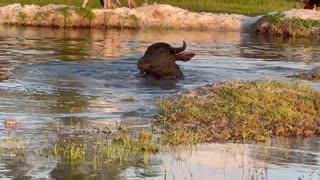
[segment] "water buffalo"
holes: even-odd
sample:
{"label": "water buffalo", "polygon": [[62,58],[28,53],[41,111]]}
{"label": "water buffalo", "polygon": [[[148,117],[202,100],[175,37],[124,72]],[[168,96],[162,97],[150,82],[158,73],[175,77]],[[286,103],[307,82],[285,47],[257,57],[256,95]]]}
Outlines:
{"label": "water buffalo", "polygon": [[314,10],[318,7],[320,6],[320,0],[312,0],[306,1],[308,0],[303,0],[304,5],[304,9],[314,9]]}
{"label": "water buffalo", "polygon": [[139,59],[137,66],[143,74],[149,75],[155,79],[159,80],[168,79],[183,79],[183,74],[179,67],[176,63],[176,61],[188,61],[196,54],[189,52],[183,52],[186,48],[186,43],[183,41],[182,47],[173,47],[167,43],[161,42],[155,43],[148,47],[143,57]]}

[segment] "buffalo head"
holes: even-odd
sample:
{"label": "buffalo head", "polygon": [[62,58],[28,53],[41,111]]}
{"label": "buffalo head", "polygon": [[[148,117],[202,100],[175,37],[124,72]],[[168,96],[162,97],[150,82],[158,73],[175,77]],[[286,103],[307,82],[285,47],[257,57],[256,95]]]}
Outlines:
{"label": "buffalo head", "polygon": [[166,43],[161,42],[155,43],[148,47],[143,57],[140,58],[137,65],[141,72],[151,76],[154,78],[159,80],[164,79],[171,79],[182,78],[183,74],[178,66],[175,61],[188,61],[196,54],[188,52],[183,52],[186,48],[186,43],[183,41],[182,47],[173,47]]}

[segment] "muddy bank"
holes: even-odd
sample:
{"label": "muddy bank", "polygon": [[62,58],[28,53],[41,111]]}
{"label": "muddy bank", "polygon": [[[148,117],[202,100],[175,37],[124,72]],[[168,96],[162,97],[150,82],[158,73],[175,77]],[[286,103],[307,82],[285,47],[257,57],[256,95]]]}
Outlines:
{"label": "muddy bank", "polygon": [[236,15],[205,13],[195,13],[179,8],[168,5],[148,5],[132,9],[124,7],[116,9],[92,9],[94,10],[81,9],[77,7],[68,7],[64,5],[49,5],[45,6],[29,5],[22,6],[19,4],[14,4],[3,7],[0,7],[0,24],[7,24],[33,26],[74,27],[114,28],[130,28],[134,29],[143,28],[170,29],[186,29],[209,30],[221,30],[240,31],[257,21],[260,17],[249,17],[241,15]]}
{"label": "muddy bank", "polygon": [[258,21],[255,25],[253,31],[259,34],[266,35],[277,35],[287,37],[318,37],[320,34],[320,13],[319,11],[299,9],[294,9],[280,13],[271,13],[265,16]]}

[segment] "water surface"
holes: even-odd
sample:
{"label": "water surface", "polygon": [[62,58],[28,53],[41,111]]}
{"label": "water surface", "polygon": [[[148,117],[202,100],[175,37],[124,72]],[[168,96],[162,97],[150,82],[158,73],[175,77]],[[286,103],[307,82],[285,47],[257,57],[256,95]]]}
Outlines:
{"label": "water surface", "polygon": [[[12,134],[25,140],[29,147],[40,147],[56,134],[48,126],[48,121],[61,122],[66,128],[78,122],[83,127],[88,127],[97,122],[112,123],[117,122],[130,127],[141,127],[149,125],[149,117],[156,114],[155,98],[188,90],[207,83],[232,80],[283,79],[287,76],[303,70],[310,70],[319,66],[320,48],[318,40],[298,39],[267,38],[233,32],[168,31],[134,30],[57,29],[45,28],[26,28],[6,26],[0,26],[0,120],[19,119],[22,125],[15,129],[6,128],[0,123],[0,135],[2,139]],[[269,144],[213,144],[198,147],[197,150],[177,150],[160,154],[151,158],[147,167],[141,159],[125,167],[110,168],[94,173],[84,168],[75,171],[58,160],[49,161],[35,156],[28,156],[22,159],[9,156],[1,156],[0,169],[0,177],[10,179],[15,177],[24,179],[44,178],[69,179],[77,177],[85,179],[165,179],[235,179],[295,179],[302,178],[313,179],[319,176],[319,138],[281,142],[276,141]],[[139,77],[136,63],[150,44],[160,41],[167,42],[175,46],[181,46],[184,39],[187,43],[187,50],[197,54],[191,61],[178,63],[185,75],[184,80],[170,81],[156,81]],[[121,99],[134,96],[135,102],[126,102]],[[311,85],[318,88],[320,84],[312,81]]]}

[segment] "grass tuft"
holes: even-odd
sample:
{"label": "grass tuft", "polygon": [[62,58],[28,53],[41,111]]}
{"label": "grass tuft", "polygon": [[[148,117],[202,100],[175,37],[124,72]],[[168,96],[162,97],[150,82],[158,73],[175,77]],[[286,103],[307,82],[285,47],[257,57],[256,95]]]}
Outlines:
{"label": "grass tuft", "polygon": [[133,102],[137,101],[135,97],[130,96],[125,98],[120,99],[120,101],[125,102]]}
{"label": "grass tuft", "polygon": [[316,35],[318,35],[320,31],[320,22],[316,20],[312,20],[308,19],[309,20],[298,18],[285,18],[279,13],[277,14],[271,15],[267,15],[260,19],[256,25],[255,30],[258,34],[275,35],[280,35],[286,37],[294,36],[299,37],[310,37]]}
{"label": "grass tuft", "polygon": [[94,19],[95,18],[95,14],[91,11],[93,10],[89,8],[77,8],[76,12],[78,13],[81,18],[90,20],[90,21]]}
{"label": "grass tuft", "polygon": [[[169,144],[190,144],[202,142],[249,141],[266,141],[273,137],[307,137],[320,134],[320,92],[313,90],[309,87],[299,84],[291,85],[281,81],[261,81],[253,82],[233,81],[220,83],[209,85],[199,88],[191,93],[162,99],[158,103],[161,115],[160,122],[168,132],[162,138],[163,142]],[[196,93],[205,94],[205,97]]]}
{"label": "grass tuft", "polygon": [[298,78],[312,81],[313,80],[320,80],[320,72],[318,69],[317,71],[305,72],[301,72],[295,75],[289,76],[290,77]]}
{"label": "grass tuft", "polygon": [[83,164],[88,166],[92,165],[97,168],[104,164],[109,164],[114,165],[118,163],[120,165],[130,161],[130,159],[142,153],[146,159],[152,153],[158,152],[158,148],[152,140],[152,136],[151,132],[147,130],[143,130],[138,134],[137,138],[133,138],[135,137],[126,132],[120,132],[115,136],[111,138],[108,138],[104,136],[100,136],[99,134],[90,136],[86,138],[76,137],[67,137],[59,139],[50,146],[41,150],[42,156],[49,157],[56,157],[61,158],[65,162],[72,165]]}

